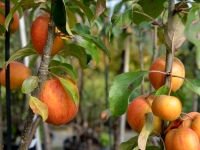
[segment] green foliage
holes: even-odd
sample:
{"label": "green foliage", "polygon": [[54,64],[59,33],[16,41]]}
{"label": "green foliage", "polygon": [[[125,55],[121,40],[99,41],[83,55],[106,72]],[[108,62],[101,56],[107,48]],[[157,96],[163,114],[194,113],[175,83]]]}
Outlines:
{"label": "green foliage", "polygon": [[22,85],[21,91],[25,94],[31,94],[31,93],[38,85],[38,80],[39,80],[37,76],[31,76],[26,79],[24,81]]}
{"label": "green foliage", "polygon": [[188,89],[199,95],[200,95],[200,81],[197,79],[187,79],[186,82],[187,80],[186,86]]}
{"label": "green foliage", "polygon": [[109,92],[109,97],[110,107],[111,113],[113,117],[117,117],[125,113],[128,107],[129,98],[132,92],[138,88],[142,82],[143,77],[146,72],[147,71],[139,71],[137,72],[133,72],[123,73],[119,75],[115,78],[112,86]]}
{"label": "green foliage", "polygon": [[70,80],[62,78],[63,77],[58,77],[59,80],[62,85],[67,93],[68,93],[71,98],[74,102],[76,106],[79,104],[79,94],[76,88]]}
{"label": "green foliage", "polygon": [[200,37],[199,33],[200,29],[199,30],[200,22],[200,16],[199,18],[200,12],[200,8],[192,8],[189,13],[187,19],[185,31],[185,36],[186,34],[187,39],[195,45],[197,49],[196,50],[196,60],[198,68],[200,69],[200,48],[199,35]]}
{"label": "green foliage", "polygon": [[125,142],[121,143],[118,150],[133,150],[133,148],[137,146],[137,144],[138,136],[136,136],[134,137],[129,140]]}

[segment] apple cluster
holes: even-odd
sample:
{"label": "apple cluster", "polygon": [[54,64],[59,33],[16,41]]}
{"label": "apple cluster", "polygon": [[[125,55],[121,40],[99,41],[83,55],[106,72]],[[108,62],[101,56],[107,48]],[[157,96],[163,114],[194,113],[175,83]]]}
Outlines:
{"label": "apple cluster", "polygon": [[[145,114],[151,112],[153,113],[154,117],[154,126],[151,135],[157,135],[161,134],[162,126],[163,121],[166,121],[170,123],[166,130],[164,132],[164,139],[166,150],[199,150],[200,148],[199,139],[200,141],[200,113],[196,112],[192,112],[187,114],[181,119],[182,104],[180,100],[175,96],[167,95],[162,94],[158,96],[144,94],[133,99],[129,105],[127,112],[127,121],[131,128],[137,132],[140,133],[145,123]],[[150,82],[156,91],[165,84],[165,78],[169,74],[165,73],[166,60],[166,56],[160,56],[151,64],[149,74],[149,78]],[[185,69],[183,64],[178,58],[174,57],[172,66],[172,70],[170,74],[171,80],[171,85],[169,86],[170,90],[174,91],[174,92],[178,90],[182,85],[184,81],[185,75]]]}

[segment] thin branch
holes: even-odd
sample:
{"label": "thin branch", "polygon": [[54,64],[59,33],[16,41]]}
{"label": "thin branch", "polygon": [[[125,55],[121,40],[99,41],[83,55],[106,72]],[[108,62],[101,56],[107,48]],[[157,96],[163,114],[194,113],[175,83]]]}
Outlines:
{"label": "thin branch", "polygon": [[[37,99],[39,96],[40,90],[42,89],[44,81],[47,79],[48,73],[48,68],[50,61],[50,55],[53,43],[53,40],[55,36],[55,25],[52,18],[52,13],[50,16],[50,22],[48,28],[48,35],[46,44],[44,48],[44,53],[42,57],[42,59],[39,70],[38,71],[39,84],[37,88],[33,91],[32,96],[36,97]],[[30,132],[31,132],[34,115],[35,115],[31,109],[30,107],[29,110],[24,127],[24,129],[21,136],[21,142],[19,150],[27,150],[29,146],[28,139],[29,141]],[[51,7],[54,5],[53,0],[52,0]]]}
{"label": "thin branch", "polygon": [[156,22],[158,21],[148,15],[144,13],[138,11],[134,11],[134,12],[142,15],[147,17],[148,18],[153,21],[153,25],[157,25],[161,27],[163,27],[163,24],[161,24],[158,22]]}

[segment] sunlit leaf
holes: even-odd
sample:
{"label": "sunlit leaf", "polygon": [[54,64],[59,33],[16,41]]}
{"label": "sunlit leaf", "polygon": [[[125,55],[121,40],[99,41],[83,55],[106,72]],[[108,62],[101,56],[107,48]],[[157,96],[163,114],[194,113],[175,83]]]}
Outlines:
{"label": "sunlit leaf", "polygon": [[99,57],[99,54],[97,50],[97,48],[95,44],[93,44],[92,40],[84,38],[78,35],[75,35],[72,40],[73,42],[74,43],[79,46],[84,48],[87,54],[90,54],[92,57],[92,59],[93,57],[98,65],[100,59]]}
{"label": "sunlit leaf", "polygon": [[19,58],[24,58],[24,57],[36,54],[39,54],[32,48],[24,47],[26,48],[23,48],[17,51],[13,54],[11,55],[9,59],[5,64],[6,66],[11,62]]}
{"label": "sunlit leaf", "polygon": [[185,33],[186,38],[196,46],[196,60],[198,68],[200,69],[200,27],[199,29],[200,23],[200,8],[192,8],[189,12],[188,17],[187,15],[187,20],[186,24]]}
{"label": "sunlit leaf", "polygon": [[38,85],[38,80],[39,80],[37,76],[31,76],[26,79],[24,81],[22,85],[21,91],[25,94],[30,94]]}
{"label": "sunlit leaf", "polygon": [[74,102],[76,106],[79,104],[79,94],[77,90],[74,85],[70,80],[62,78],[63,77],[58,77],[59,80],[62,85],[71,98]]}
{"label": "sunlit leaf", "polygon": [[138,88],[142,82],[144,74],[148,72],[144,71],[139,71],[137,72],[129,72],[118,75],[114,80],[113,84],[109,92],[109,100],[111,113],[113,117],[117,117],[120,115],[124,114],[127,110],[128,106],[129,98],[132,92]]}
{"label": "sunlit leaf", "polygon": [[156,92],[155,96],[163,95],[167,95],[169,91],[169,87],[167,85],[163,85],[163,86],[159,88]]}
{"label": "sunlit leaf", "polygon": [[100,49],[109,57],[110,57],[110,55],[109,51],[105,45],[100,38],[92,36],[88,33],[90,33],[88,29],[90,29],[86,26],[81,24],[76,24],[71,30],[75,32],[81,36],[88,39],[92,41],[92,43],[93,43]]}
{"label": "sunlit leaf", "polygon": [[121,143],[118,150],[133,150],[134,147],[138,145],[137,144],[138,136],[136,136],[134,137],[129,140],[125,142]]}
{"label": "sunlit leaf", "polygon": [[42,118],[44,122],[48,117],[48,106],[44,103],[40,101],[40,100],[35,97],[31,96],[29,102],[30,107],[34,113],[40,115]]}
{"label": "sunlit leaf", "polygon": [[164,36],[165,44],[167,49],[171,54],[172,50],[173,47],[175,51],[177,49],[182,45],[186,38],[185,37],[184,30],[185,32],[186,15],[181,13],[177,13],[171,17],[166,24],[164,28]]}
{"label": "sunlit leaf", "polygon": [[154,125],[154,117],[153,113],[150,112],[150,113],[145,114],[145,121],[146,121],[139,135],[138,140],[138,146],[140,150],[146,150],[147,140],[150,134],[152,133]]}
{"label": "sunlit leaf", "polygon": [[46,2],[46,0],[34,0],[35,4],[36,3]]}

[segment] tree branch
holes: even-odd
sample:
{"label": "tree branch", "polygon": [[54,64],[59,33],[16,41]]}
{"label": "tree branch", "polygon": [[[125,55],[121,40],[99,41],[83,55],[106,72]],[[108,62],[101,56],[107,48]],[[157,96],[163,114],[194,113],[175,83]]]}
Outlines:
{"label": "tree branch", "polygon": [[[52,12],[51,10],[50,20],[48,28],[48,35],[46,44],[44,48],[44,53],[42,57],[42,59],[38,72],[39,83],[37,88],[32,92],[32,96],[33,96],[37,98],[39,97],[39,94],[43,86],[44,81],[47,79],[48,75],[48,68],[50,61],[50,55],[53,44],[53,42],[55,35],[55,25],[52,18]],[[32,128],[33,119],[35,114],[34,113],[31,109],[30,107],[27,115],[24,127],[24,129],[21,136],[21,142],[19,150],[27,150],[29,146],[28,142],[29,138],[29,135]],[[51,7],[53,6],[54,2],[53,0],[52,1]]]}

